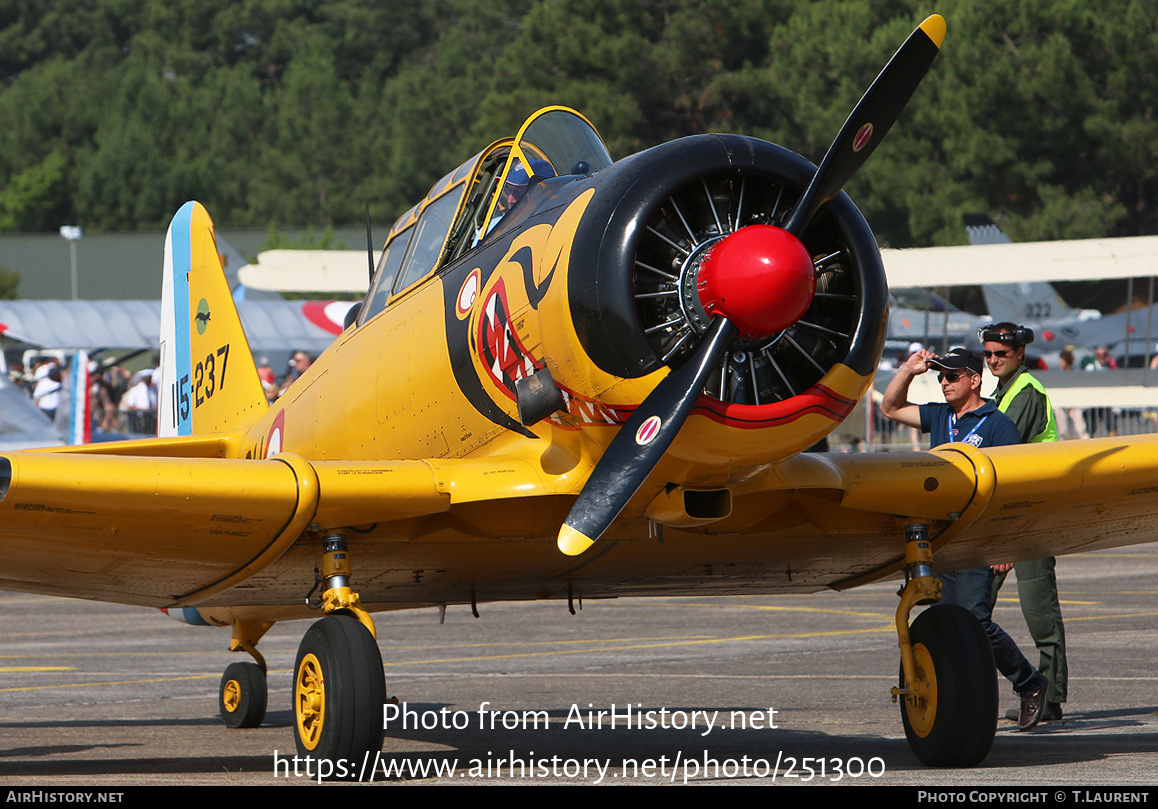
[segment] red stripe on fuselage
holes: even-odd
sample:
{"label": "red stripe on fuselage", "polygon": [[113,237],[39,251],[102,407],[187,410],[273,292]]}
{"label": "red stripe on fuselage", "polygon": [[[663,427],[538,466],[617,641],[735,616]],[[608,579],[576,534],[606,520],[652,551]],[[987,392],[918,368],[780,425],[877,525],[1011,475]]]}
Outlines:
{"label": "red stripe on fuselage", "polygon": [[809,414],[823,415],[837,422],[843,421],[856,406],[857,400],[845,397],[818,383],[802,393],[784,401],[763,405],[727,404],[704,395],[700,396],[692,412],[729,426],[747,429],[759,429],[789,423]]}
{"label": "red stripe on fuselage", "polygon": [[[743,429],[762,429],[788,424],[806,415],[815,414],[822,415],[840,424],[855,408],[857,401],[840,395],[822,385],[815,385],[802,393],[785,401],[764,405],[745,405],[724,403],[702,394],[692,410],[693,414],[703,416],[723,425]],[[638,406],[614,408],[620,423],[626,421]]]}

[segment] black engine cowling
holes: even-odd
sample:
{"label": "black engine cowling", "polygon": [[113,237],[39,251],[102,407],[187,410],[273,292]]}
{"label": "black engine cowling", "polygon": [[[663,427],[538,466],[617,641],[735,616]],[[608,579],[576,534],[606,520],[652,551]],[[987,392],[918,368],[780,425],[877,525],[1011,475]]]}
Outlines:
{"label": "black engine cowling", "polygon": [[[575,238],[586,255],[597,244],[595,267],[571,273],[569,293],[576,330],[591,359],[604,371],[632,379],[666,366],[678,368],[699,343],[709,322],[696,294],[699,263],[711,245],[744,226],[755,224],[777,225],[796,202],[816,170],[810,162],[787,150],[761,140],[731,135],[700,135],[671,142],[626,159],[593,177],[598,192]],[[887,324],[887,287],[877,245],[865,220],[843,192],[826,204],[801,236],[817,270],[817,290],[811,306],[796,323],[773,335],[751,340],[737,336],[703,390],[707,396],[729,404],[761,405],[788,399],[810,388],[838,362],[865,376],[875,368],[883,346]]]}

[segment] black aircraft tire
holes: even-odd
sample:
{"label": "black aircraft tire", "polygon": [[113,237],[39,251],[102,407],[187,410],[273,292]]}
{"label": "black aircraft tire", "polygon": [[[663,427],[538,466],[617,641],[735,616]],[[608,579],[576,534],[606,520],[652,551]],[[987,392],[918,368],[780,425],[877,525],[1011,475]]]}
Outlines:
{"label": "black aircraft tire", "polygon": [[383,708],[385,688],[382,660],[375,639],[357,619],[346,615],[330,615],[314,623],[306,632],[300,645],[294,669],[294,694],[295,737],[298,754],[327,762],[319,765],[330,769],[329,777],[343,778],[356,776],[366,754],[380,752],[383,741]]}
{"label": "black aircraft tire", "polygon": [[910,634],[916,662],[919,699],[915,704],[907,699],[901,699],[901,714],[908,743],[918,759],[927,765],[938,767],[968,767],[977,765],[987,756],[995,737],[998,703],[998,692],[991,646],[981,624],[968,610],[956,605],[938,605],[923,611],[911,625]]}
{"label": "black aircraft tire", "polygon": [[268,694],[266,676],[259,666],[251,662],[235,662],[228,666],[222,676],[219,689],[219,707],[221,718],[226,726],[232,728],[250,728],[259,726],[263,720],[267,708]]}

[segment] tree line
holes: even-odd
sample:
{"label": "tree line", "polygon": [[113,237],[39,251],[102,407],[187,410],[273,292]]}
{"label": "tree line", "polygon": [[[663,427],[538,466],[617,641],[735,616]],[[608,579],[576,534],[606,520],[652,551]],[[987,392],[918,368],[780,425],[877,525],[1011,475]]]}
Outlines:
{"label": "tree line", "polygon": [[593,121],[617,158],[682,135],[713,131],[739,132],[778,142],[817,162],[859,96],[911,29],[934,10],[949,21],[944,49],[889,138],[847,188],[885,245],[900,247],[962,243],[962,213],[989,213],[1017,240],[1158,234],[1158,79],[1158,5],[1149,0],[1116,0],[1107,11],[1078,0],[945,0],[936,7],[908,0],[429,0],[418,3],[335,0],[3,0],[0,15],[0,232],[54,231],[67,222],[94,231],[160,229],[184,200],[196,198],[227,226],[340,225],[362,222],[367,201],[376,220],[388,224],[423,195],[435,179],[548,103],[576,107]]}

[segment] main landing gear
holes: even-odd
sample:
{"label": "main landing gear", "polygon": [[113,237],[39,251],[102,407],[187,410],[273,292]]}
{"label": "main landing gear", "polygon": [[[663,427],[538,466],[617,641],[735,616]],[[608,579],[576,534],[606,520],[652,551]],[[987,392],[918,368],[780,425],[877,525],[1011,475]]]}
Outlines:
{"label": "main landing gear", "polygon": [[982,762],[991,748],[996,729],[998,696],[992,650],[979,621],[967,610],[956,605],[935,605],[921,613],[909,627],[908,615],[917,604],[935,604],[940,598],[940,582],[931,576],[931,550],[924,524],[906,525],[906,584],[895,616],[902,659],[899,687],[892,689],[894,702],[900,700],[902,719],[908,743],[919,760],[928,765],[943,767],[970,767]]}
{"label": "main landing gear", "polygon": [[[380,752],[383,740],[383,707],[386,697],[383,667],[371,618],[361,606],[359,597],[349,586],[350,569],[344,536],[333,532],[324,537],[322,606],[327,614],[308,629],[301,642],[294,667],[293,690],[294,725],[297,753],[336,763],[341,759],[357,764],[343,765],[360,767],[365,754]],[[261,723],[268,702],[264,661],[253,645],[272,624],[253,624],[237,620],[234,625],[233,649],[249,651],[257,663],[232,663],[223,674],[220,691],[220,712],[228,727],[255,727]]]}
{"label": "main landing gear", "polygon": [[359,597],[349,586],[350,568],[344,534],[330,533],[323,539],[323,607],[327,615],[312,625],[303,638],[295,661],[293,693],[296,747],[299,755],[310,755],[337,763],[339,758],[361,762],[366,754],[380,752],[384,736],[383,709],[386,694],[382,662],[370,616],[361,606]]}
{"label": "main landing gear", "polygon": [[381,658],[375,639],[357,619],[347,615],[330,615],[312,625],[303,638],[296,660],[293,693],[297,750],[299,754],[335,761],[341,759],[361,761],[365,753],[380,751],[383,740],[383,706],[385,699],[385,686]]}

